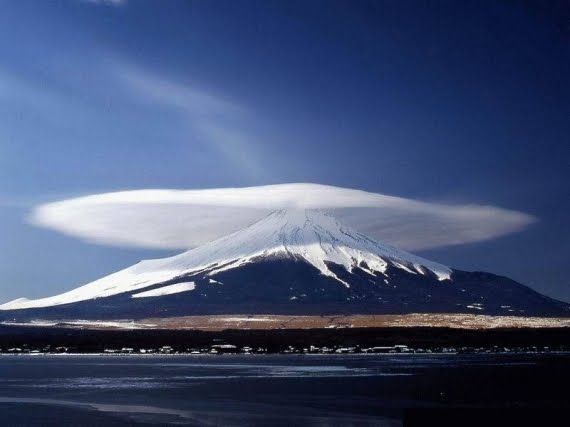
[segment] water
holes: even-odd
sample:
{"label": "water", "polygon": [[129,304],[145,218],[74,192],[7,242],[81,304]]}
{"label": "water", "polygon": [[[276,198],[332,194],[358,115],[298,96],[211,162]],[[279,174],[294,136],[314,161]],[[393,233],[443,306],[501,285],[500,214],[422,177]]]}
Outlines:
{"label": "water", "polygon": [[70,355],[0,356],[0,412],[2,425],[159,425],[163,424],[221,426],[291,425],[300,426],[401,426],[405,408],[494,407],[570,407],[568,397],[564,390],[570,382],[570,354],[402,355],[309,355],[133,356],[74,356]]}

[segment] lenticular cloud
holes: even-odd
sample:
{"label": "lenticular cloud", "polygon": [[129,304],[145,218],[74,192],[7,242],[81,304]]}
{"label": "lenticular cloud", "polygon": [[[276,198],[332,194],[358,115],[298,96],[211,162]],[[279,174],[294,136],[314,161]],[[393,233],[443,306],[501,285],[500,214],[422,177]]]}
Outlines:
{"label": "lenticular cloud", "polygon": [[256,187],[189,190],[137,190],[97,194],[40,205],[33,210],[30,220],[33,224],[51,229],[95,243],[117,246],[171,249],[189,249],[232,233],[250,225],[273,211],[283,209],[319,209],[329,212],[345,224],[373,238],[408,250],[427,249],[487,240],[523,229],[536,219],[524,213],[491,206],[473,205],[450,205],[426,202],[351,189],[312,184],[282,184]]}

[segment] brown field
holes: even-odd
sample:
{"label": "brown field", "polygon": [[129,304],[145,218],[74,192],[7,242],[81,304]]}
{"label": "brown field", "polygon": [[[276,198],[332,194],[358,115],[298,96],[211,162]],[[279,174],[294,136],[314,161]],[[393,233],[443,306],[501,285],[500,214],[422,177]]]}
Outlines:
{"label": "brown field", "polygon": [[82,329],[94,329],[115,330],[122,329],[191,330],[206,331],[241,330],[311,329],[344,328],[430,327],[464,329],[529,328],[559,328],[570,327],[570,318],[550,318],[478,315],[472,314],[416,314],[394,315],[323,315],[319,316],[263,315],[228,315],[189,316],[166,318],[149,318],[135,321],[131,320],[109,320],[105,321],[89,320],[71,320],[53,321],[35,320],[28,322],[2,322],[3,325],[39,327],[68,327]]}
{"label": "brown field", "polygon": [[162,329],[184,329],[218,331],[229,329],[255,329],[260,330],[283,329],[357,328],[378,327],[445,327],[461,329],[520,328],[536,327],[541,328],[570,327],[570,318],[543,318],[457,314],[408,314],[406,315],[352,315],[294,316],[272,315],[233,315],[191,316],[171,318],[155,318],[145,319],[140,322],[145,328]]}

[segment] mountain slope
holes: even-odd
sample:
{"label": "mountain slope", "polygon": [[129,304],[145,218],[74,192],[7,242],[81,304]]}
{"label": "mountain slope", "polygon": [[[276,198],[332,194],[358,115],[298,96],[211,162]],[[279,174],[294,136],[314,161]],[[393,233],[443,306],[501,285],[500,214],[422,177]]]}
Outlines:
{"label": "mountain slope", "polygon": [[353,313],[463,312],[483,314],[564,315],[568,313],[568,305],[543,296],[511,280],[490,274],[461,272],[375,241],[341,224],[328,214],[312,210],[282,210],[273,213],[242,230],[174,257],[145,261],[63,294],[36,300],[18,299],[0,307],[9,316],[83,317],[87,318],[165,316],[220,313],[288,313],[292,314]]}

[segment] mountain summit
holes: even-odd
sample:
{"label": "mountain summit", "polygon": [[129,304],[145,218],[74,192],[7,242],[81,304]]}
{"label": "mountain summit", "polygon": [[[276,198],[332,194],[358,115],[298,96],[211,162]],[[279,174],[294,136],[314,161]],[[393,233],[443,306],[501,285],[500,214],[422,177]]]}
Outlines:
{"label": "mountain summit", "polygon": [[568,304],[551,299],[509,279],[491,274],[455,270],[374,240],[342,224],[329,214],[316,210],[278,210],[241,230],[173,257],[145,261],[60,295],[33,300],[23,298],[1,305],[0,309],[12,318],[40,316],[63,318],[132,318],[154,316],[176,316],[197,314],[262,313],[266,314],[381,313],[463,313],[544,316],[569,315]]}

